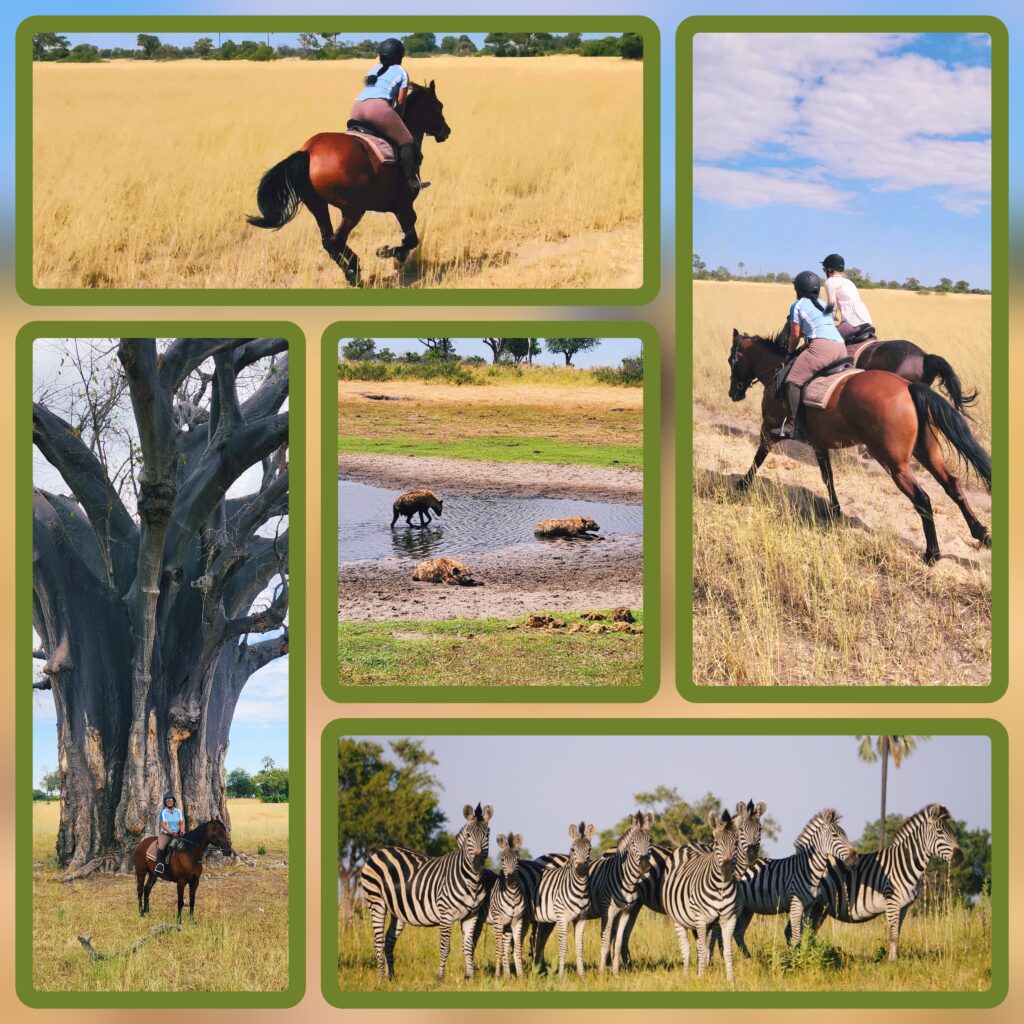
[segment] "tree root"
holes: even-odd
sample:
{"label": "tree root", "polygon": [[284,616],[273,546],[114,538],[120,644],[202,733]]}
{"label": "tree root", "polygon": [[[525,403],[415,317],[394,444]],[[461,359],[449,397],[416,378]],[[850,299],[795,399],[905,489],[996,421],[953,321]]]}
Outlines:
{"label": "tree root", "polygon": [[110,872],[117,871],[119,866],[117,859],[112,855],[108,854],[94,859],[80,867],[54,879],[56,882],[66,883],[86,877],[97,871]]}
{"label": "tree root", "polygon": [[147,933],[130,945],[118,951],[111,953],[101,953],[94,949],[91,936],[79,935],[78,939],[89,956],[95,961],[105,961],[132,953],[150,939],[170,930],[179,930],[179,925],[161,924],[155,926]]}

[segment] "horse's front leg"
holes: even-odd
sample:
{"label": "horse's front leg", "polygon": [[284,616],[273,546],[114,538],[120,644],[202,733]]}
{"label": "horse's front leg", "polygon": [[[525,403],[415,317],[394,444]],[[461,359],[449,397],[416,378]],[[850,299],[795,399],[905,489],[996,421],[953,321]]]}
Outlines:
{"label": "horse's front leg", "polygon": [[196,894],[199,882],[198,878],[193,876],[189,881],[189,914],[191,919],[194,919],[194,914]]}
{"label": "horse's front leg", "polygon": [[182,921],[182,916],[184,904],[184,898],[185,880],[177,881],[177,921],[179,928]]}
{"label": "horse's front leg", "polygon": [[822,478],[828,492],[830,503],[830,513],[833,519],[838,519],[841,513],[839,501],[835,489],[833,471],[831,466],[829,450],[825,449],[815,449],[815,453]]}
{"label": "horse's front leg", "polygon": [[151,872],[147,872],[146,879],[143,891],[142,902],[142,916],[148,915],[150,911],[150,893],[157,880],[157,876]]}
{"label": "horse's front leg", "polygon": [[736,486],[738,490],[743,491],[747,490],[752,483],[758,470],[763,463],[769,452],[773,442],[768,436],[766,431],[762,428],[761,440],[750,469],[738,482]]}
{"label": "horse's front leg", "polygon": [[377,254],[380,258],[395,258],[401,265],[405,262],[410,252],[420,243],[415,228],[417,218],[411,198],[407,203],[394,211],[396,218],[403,233],[402,245],[392,247],[386,246],[378,249]]}

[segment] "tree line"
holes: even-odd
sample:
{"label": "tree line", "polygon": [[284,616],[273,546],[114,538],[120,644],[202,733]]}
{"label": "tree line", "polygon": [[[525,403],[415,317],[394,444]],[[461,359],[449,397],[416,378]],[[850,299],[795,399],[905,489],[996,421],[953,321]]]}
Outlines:
{"label": "tree line", "polygon": [[[911,291],[968,294],[991,294],[990,289],[972,288],[969,282],[962,279],[954,281],[947,277],[940,278],[939,283],[934,285],[925,285],[916,277],[907,277],[902,283],[893,279],[872,279],[871,274],[856,267],[848,267],[844,274],[860,289],[880,288]],[[710,268],[698,254],[694,253],[692,261],[692,277],[699,280],[738,281],[757,283],[792,283],[792,275],[787,272],[748,275],[744,273],[746,264],[740,260],[737,265],[739,273],[734,275],[726,266]]]}
{"label": "tree line", "polygon": [[[397,355],[387,347],[377,348],[375,338],[351,338],[342,348],[342,358],[351,362],[372,361],[386,363],[397,362],[413,364],[428,360],[447,362],[459,362],[469,365],[482,365],[488,361],[480,355],[458,356],[453,338],[448,337],[416,339],[424,346],[424,353],[412,351]],[[543,339],[543,349],[539,338],[513,338],[489,337],[481,339],[482,344],[491,351],[491,364],[510,363],[514,365],[531,364],[534,356],[540,355],[545,347],[548,353],[562,355],[567,367],[572,365],[572,358],[579,353],[595,350],[603,339],[588,337],[554,338]]]}
{"label": "tree line", "polygon": [[[191,45],[179,46],[164,42],[156,35],[144,33],[137,34],[136,47],[100,47],[87,43],[72,45],[67,36],[47,31],[33,36],[33,60],[56,62],[93,62],[114,59],[155,60],[201,59],[270,61],[288,57],[316,60],[357,59],[375,60],[380,42],[369,39],[354,41],[340,39],[340,33],[298,33],[296,46],[288,44],[271,45],[269,32],[265,41],[247,39],[237,43],[232,38],[215,43],[211,37],[199,37]],[[440,55],[459,56],[530,57],[557,54],[574,54],[586,57],[609,56],[630,60],[643,60],[643,38],[632,32],[586,40],[577,32],[558,34],[545,32],[489,33],[479,48],[467,34],[438,36],[430,32],[416,32],[401,37],[409,57],[418,58]]]}
{"label": "tree line", "polygon": [[[441,805],[442,785],[433,771],[440,761],[419,739],[403,738],[390,741],[388,751],[373,741],[344,738],[339,743],[338,780],[338,860],[341,925],[350,925],[356,912],[360,871],[367,858],[383,845],[396,844],[438,857],[454,848],[456,832],[449,831]],[[968,903],[991,888],[991,836],[988,829],[969,828],[963,820],[952,821],[952,828],[965,858],[960,865],[931,864],[925,877],[921,903],[911,913],[935,909],[955,899]],[[693,842],[708,843],[712,837],[707,824],[708,812],[730,805],[712,791],[690,800],[672,786],[659,785],[649,792],[634,793],[635,808],[654,813],[651,842],[674,847]],[[892,834],[906,819],[904,815],[888,814],[884,818],[866,822],[860,836],[852,841],[860,853],[882,848],[884,834]],[[603,829],[595,842],[594,855],[613,848],[628,824],[624,818]],[[905,758],[914,745],[898,742],[911,737],[876,737],[867,745],[888,753],[901,747]],[[781,835],[780,824],[769,814],[762,821],[762,835],[773,840]],[[859,756],[865,757],[865,737],[857,737]],[[534,856],[556,851],[534,850]],[[530,845],[530,834],[524,833],[525,844]]]}

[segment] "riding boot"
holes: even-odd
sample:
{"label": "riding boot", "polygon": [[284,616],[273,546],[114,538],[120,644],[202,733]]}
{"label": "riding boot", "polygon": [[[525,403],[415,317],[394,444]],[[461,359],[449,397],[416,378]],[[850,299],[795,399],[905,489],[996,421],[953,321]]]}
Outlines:
{"label": "riding boot", "polygon": [[770,432],[773,436],[779,439],[799,441],[803,440],[797,418],[801,396],[801,386],[787,381],[787,394],[791,415],[785,419],[780,427]]}
{"label": "riding boot", "polygon": [[399,163],[409,188],[413,195],[417,195],[422,186],[419,174],[419,168],[421,161],[421,154],[418,146],[414,142],[401,145],[398,150],[398,157]]}

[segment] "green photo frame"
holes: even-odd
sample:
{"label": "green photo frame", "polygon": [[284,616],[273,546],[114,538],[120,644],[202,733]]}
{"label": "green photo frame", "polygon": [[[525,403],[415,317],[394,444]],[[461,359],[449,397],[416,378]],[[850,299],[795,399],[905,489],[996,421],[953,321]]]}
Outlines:
{"label": "green photo frame", "polygon": [[376,338],[403,337],[411,330],[411,322],[339,322],[327,327],[322,340],[321,368],[322,594],[321,598],[322,686],[332,700],[356,703],[431,702],[637,702],[649,700],[657,691],[660,678],[660,342],[656,331],[648,324],[629,321],[555,321],[539,322],[451,321],[416,323],[415,328],[426,336],[474,337],[481,336],[554,336],[572,331],[576,336],[641,339],[644,353],[643,416],[643,504],[644,620],[642,684],[635,686],[602,686],[589,688],[564,685],[511,687],[467,686],[440,687],[405,685],[387,687],[347,685],[338,682],[337,613],[337,565],[338,509],[337,505],[338,439],[336,414],[338,343],[342,338],[369,336]]}
{"label": "green photo frame", "polygon": [[[996,1006],[1006,997],[1009,973],[1009,923],[1008,860],[1009,856],[1008,737],[1000,723],[982,719],[664,719],[386,719],[337,719],[322,734],[321,767],[321,902],[322,986],[326,1001],[337,1008],[366,1010],[390,1008],[421,1009],[606,1009],[610,1010],[715,1008],[774,1009],[984,1009]],[[517,992],[514,983],[496,984],[493,991],[438,991],[392,992],[384,984],[371,991],[347,992],[339,985],[338,824],[338,745],[340,737],[523,736],[778,736],[844,736],[879,734],[884,733],[988,737],[991,743],[992,819],[991,987],[986,991],[783,991],[645,992],[641,990],[569,992],[553,991]],[[456,970],[460,958],[453,953],[448,968]],[[881,983],[890,964],[881,962]],[[372,962],[373,950],[366,949],[367,960]]]}
{"label": "green photo frame", "polygon": [[[16,592],[23,597],[16,602],[15,634],[23,640],[15,655],[16,694],[15,805],[15,981],[18,997],[29,1007],[73,1009],[102,1008],[152,1010],[155,992],[53,991],[37,989],[33,982],[33,906],[32,691],[28,684],[32,680],[33,496],[33,342],[44,337],[108,338],[113,337],[282,337],[289,342],[289,409],[296,414],[289,421],[289,563],[299,568],[289,595],[288,626],[299,642],[289,649],[288,728],[289,769],[288,844],[288,986],[280,991],[216,992],[166,990],[178,1008],[282,1008],[295,1005],[305,992],[305,856],[306,852],[305,773],[305,569],[306,461],[305,426],[305,338],[297,326],[285,322],[214,321],[73,321],[30,322],[20,330],[15,343],[16,412],[15,417]],[[134,882],[125,881],[125,899],[134,899]]]}
{"label": "green photo frame", "polygon": [[[993,702],[1007,691],[1009,668],[1009,559],[1009,462],[1009,321],[1008,32],[1000,20],[986,16],[828,16],[816,19],[811,27],[803,16],[696,16],[681,22],[676,38],[677,102],[676,166],[677,240],[676,245],[679,337],[692,339],[676,352],[677,421],[676,426],[676,458],[677,687],[686,700],[701,703],[920,703]],[[986,686],[950,685],[895,686],[842,684],[804,685],[735,685],[699,684],[693,677],[693,636],[692,525],[693,507],[692,420],[693,218],[693,40],[700,33],[783,33],[795,35],[812,30],[819,33],[980,33],[990,35],[992,46],[992,206],[991,227],[992,297],[992,535],[991,681]]]}
{"label": "green photo frame", "polygon": [[[15,283],[22,300],[34,305],[229,305],[432,306],[485,305],[642,305],[651,301],[659,291],[660,259],[660,34],[654,21],[642,16],[426,16],[344,17],[311,18],[302,16],[171,16],[140,13],[136,16],[32,16],[21,23],[16,34],[16,232]],[[643,37],[643,97],[644,113],[642,210],[642,284],[635,288],[348,288],[338,270],[339,288],[319,288],[138,288],[38,288],[33,277],[33,96],[32,37],[38,32],[145,33],[194,31],[198,33],[237,32],[303,32],[312,25],[342,32],[478,31],[631,32]],[[311,231],[309,245],[320,247]],[[238,210],[239,219],[248,211]]]}

